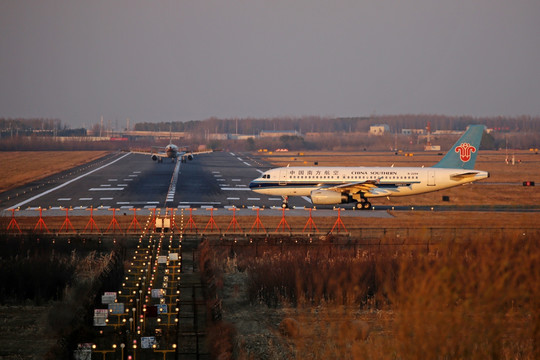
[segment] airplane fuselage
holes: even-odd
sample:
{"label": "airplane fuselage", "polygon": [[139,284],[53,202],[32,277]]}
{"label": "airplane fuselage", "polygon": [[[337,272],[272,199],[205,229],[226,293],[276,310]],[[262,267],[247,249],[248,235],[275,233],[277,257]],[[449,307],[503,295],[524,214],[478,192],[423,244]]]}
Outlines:
{"label": "airplane fuselage", "polygon": [[284,167],[268,170],[250,183],[250,189],[256,192],[269,195],[278,195],[284,198],[282,207],[287,207],[287,197],[292,196],[309,196],[312,203],[325,205],[345,203],[355,203],[355,208],[370,209],[372,204],[366,199],[376,197],[405,196],[426,193],[449,188],[483,179],[489,177],[489,172],[474,170],[474,166],[484,129],[484,125],[470,125],[466,131],[440,161],[431,167]]}
{"label": "airplane fuselage", "polygon": [[176,158],[178,155],[178,148],[176,145],[170,144],[166,146],[165,151],[167,157],[170,158]]}
{"label": "airplane fuselage", "polygon": [[362,195],[366,198],[389,196],[404,196],[436,191],[479,180],[489,177],[488,172],[473,170],[439,168],[397,167],[283,167],[267,171],[260,177],[250,183],[251,190],[261,194],[285,196],[310,196],[313,191],[333,187],[339,189],[340,185],[355,183],[362,183],[371,182],[378,185]]}

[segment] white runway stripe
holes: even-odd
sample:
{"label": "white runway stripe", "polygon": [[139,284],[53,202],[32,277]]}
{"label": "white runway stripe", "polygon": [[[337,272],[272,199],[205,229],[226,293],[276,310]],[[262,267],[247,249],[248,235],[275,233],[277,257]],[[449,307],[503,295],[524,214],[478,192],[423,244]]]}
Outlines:
{"label": "white runway stripe", "polygon": [[171,180],[168,191],[167,193],[165,202],[170,202],[174,201],[174,197],[176,192],[176,186],[177,184],[181,161],[177,161]]}
{"label": "white runway stripe", "polygon": [[125,189],[125,187],[118,187],[112,188],[113,187],[109,188],[90,188],[89,191],[120,191]]}

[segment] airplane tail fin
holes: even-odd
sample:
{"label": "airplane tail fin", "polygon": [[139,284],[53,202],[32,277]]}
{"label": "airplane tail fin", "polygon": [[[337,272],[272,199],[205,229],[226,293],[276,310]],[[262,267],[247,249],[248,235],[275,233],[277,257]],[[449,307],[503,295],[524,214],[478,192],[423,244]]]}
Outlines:
{"label": "airplane tail fin", "polygon": [[470,125],[468,129],[439,162],[432,167],[439,168],[474,169],[476,159],[485,127],[484,125]]}

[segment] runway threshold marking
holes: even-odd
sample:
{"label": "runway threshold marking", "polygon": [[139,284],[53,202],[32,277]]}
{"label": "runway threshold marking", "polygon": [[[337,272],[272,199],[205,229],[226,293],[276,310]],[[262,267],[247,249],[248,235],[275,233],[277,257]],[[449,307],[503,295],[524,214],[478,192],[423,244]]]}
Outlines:
{"label": "runway threshold marking", "polygon": [[[57,186],[34,196],[15,205],[9,208],[17,208],[50,193],[51,193],[63,187],[89,175],[102,169],[124,158],[131,154],[128,153],[109,163],[90,171],[64,183]],[[117,181],[116,179],[110,180],[108,181]]]}

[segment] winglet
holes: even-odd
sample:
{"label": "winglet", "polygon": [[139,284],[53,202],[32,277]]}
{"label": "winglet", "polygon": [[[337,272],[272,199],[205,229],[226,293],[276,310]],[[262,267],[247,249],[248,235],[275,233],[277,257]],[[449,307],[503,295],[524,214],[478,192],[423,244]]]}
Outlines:
{"label": "winglet", "polygon": [[471,169],[474,169],[476,159],[485,127],[484,125],[470,125],[467,130],[439,162],[432,167],[439,168]]}

